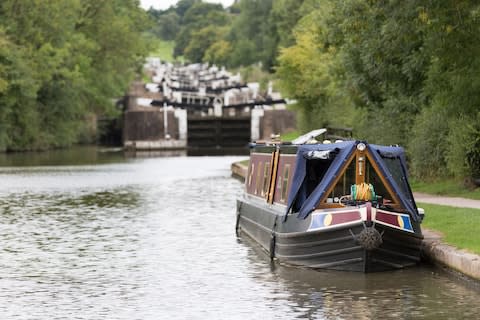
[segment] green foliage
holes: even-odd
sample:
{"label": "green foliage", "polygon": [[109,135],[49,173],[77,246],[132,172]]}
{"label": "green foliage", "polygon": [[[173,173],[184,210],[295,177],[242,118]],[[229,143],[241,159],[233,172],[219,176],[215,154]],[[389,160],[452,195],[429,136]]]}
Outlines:
{"label": "green foliage", "polygon": [[[222,6],[217,4],[205,3],[200,1],[192,3],[190,7],[186,10],[181,18],[181,27],[175,39],[174,57],[183,55],[188,58],[193,62],[200,62],[209,46],[221,39],[222,33],[216,33],[214,29],[226,25],[228,21],[228,17]],[[207,44],[200,43],[207,38]]]}
{"label": "green foliage", "polygon": [[305,0],[275,0],[272,4],[272,9],[269,15],[269,19],[271,34],[272,37],[278,37],[278,47],[287,47],[293,45],[295,42],[295,37],[293,32],[291,32],[298,22],[306,14],[300,11]]}
{"label": "green foliage", "polygon": [[[207,26],[197,31],[193,31],[192,38],[187,46],[184,51],[185,58],[191,61],[202,61],[206,55],[208,50],[210,49],[210,54],[212,54],[211,46],[217,43],[221,43],[218,45],[222,45],[222,41],[217,39],[222,39],[229,29],[221,28],[217,26]],[[227,48],[223,48],[224,52]],[[221,53],[219,53],[221,58]]]}
{"label": "green foliage", "polygon": [[77,142],[85,132],[85,121],[89,114],[100,114],[114,111],[111,99],[122,94],[141,63],[147,51],[147,47],[141,34],[148,26],[147,16],[135,0],[119,1],[68,0],[70,1],[41,0],[3,0],[0,7],[0,150],[25,150],[67,146]]}
{"label": "green foliage", "polygon": [[239,1],[240,13],[234,21],[228,39],[232,44],[234,51],[231,63],[234,66],[246,65],[258,62],[262,62],[267,70],[271,65],[273,46],[276,40],[270,33],[269,14],[272,9],[272,0],[242,0]]}
{"label": "green foliage", "polygon": [[384,144],[401,144],[407,146],[411,164],[417,177],[432,179],[439,176],[477,177],[480,173],[479,119],[475,117],[478,113],[480,82],[480,35],[477,31],[480,26],[480,5],[469,1],[419,1],[310,0],[304,1],[300,10],[302,17],[294,30],[295,44],[281,51],[277,73],[285,90],[291,98],[297,99],[302,118],[301,129],[324,126],[335,121],[340,125],[353,126],[357,137]]}
{"label": "green foliage", "polygon": [[285,133],[281,135],[281,140],[284,141],[291,141],[299,137],[300,135],[301,134],[297,131],[290,131],[292,132]]}
{"label": "green foliage", "polygon": [[155,25],[152,29],[152,33],[164,40],[170,40],[175,31],[175,43],[174,56],[185,56],[190,62],[207,62],[221,64],[231,67],[247,66],[253,64],[261,63],[265,70],[272,71],[275,65],[279,47],[290,45],[295,41],[291,31],[302,15],[300,9],[304,0],[239,0],[226,10],[219,5],[205,2],[200,0],[182,0],[173,7],[163,11],[151,9],[148,12]]}
{"label": "green foliage", "polygon": [[278,59],[279,63],[277,74],[281,80],[280,84],[288,96],[297,99],[297,107],[300,111],[300,128],[304,131],[326,126],[351,126],[355,112],[352,102],[339,78],[343,75],[344,71],[340,63],[336,46],[330,46],[326,34],[328,20],[332,15],[331,7],[324,5],[321,9],[312,11],[301,19],[294,32],[296,45],[283,49]]}
{"label": "green foliage", "polygon": [[222,65],[227,65],[228,61],[229,61],[230,53],[232,49],[230,43],[224,40],[218,40],[210,45],[205,52],[202,59],[203,62],[208,62],[213,64]]}
{"label": "green foliage", "polygon": [[[151,31],[154,34],[159,38],[166,41],[173,41],[180,28],[180,17],[175,11],[171,10],[163,12],[162,11],[156,11],[151,9],[149,12],[150,15],[154,21],[154,26]],[[161,12],[163,14],[156,14],[157,12]]]}
{"label": "green foliage", "polygon": [[477,112],[476,116],[463,116],[450,122],[449,134],[447,139],[448,145],[447,153],[448,167],[453,174],[458,177],[467,177],[480,178],[480,112]]}

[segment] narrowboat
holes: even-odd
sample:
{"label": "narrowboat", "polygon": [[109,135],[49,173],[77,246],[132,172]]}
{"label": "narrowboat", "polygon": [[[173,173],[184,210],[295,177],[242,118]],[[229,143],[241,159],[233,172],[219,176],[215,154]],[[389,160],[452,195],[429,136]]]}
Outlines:
{"label": "narrowboat", "polygon": [[306,143],[306,139],[291,143],[254,143],[251,148],[248,172],[245,178],[245,191],[243,196],[237,200],[237,214],[236,229],[238,234],[246,235],[261,245],[271,258],[284,263],[314,268],[367,272],[384,271],[412,266],[420,262],[420,250],[423,237],[420,226],[424,215],[423,209],[417,207],[408,180],[404,149],[397,146],[380,146],[361,141],[338,141],[334,143]]}

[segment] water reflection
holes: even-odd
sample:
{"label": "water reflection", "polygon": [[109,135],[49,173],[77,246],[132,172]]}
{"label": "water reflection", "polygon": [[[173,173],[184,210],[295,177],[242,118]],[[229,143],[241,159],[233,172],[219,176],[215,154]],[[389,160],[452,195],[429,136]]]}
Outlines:
{"label": "water reflection", "polygon": [[245,236],[240,238],[239,242],[248,246],[248,258],[253,268],[257,268],[259,272],[253,276],[260,283],[276,283],[272,294],[275,300],[281,298],[290,309],[290,314],[295,314],[296,318],[313,319],[437,319],[466,319],[475,318],[480,311],[480,306],[476,302],[480,294],[478,285],[460,280],[440,269],[427,265],[421,265],[415,268],[387,272],[367,274],[322,270],[314,270],[271,263],[258,264],[261,259],[267,260],[268,256],[257,244]]}
{"label": "water reflection", "polygon": [[113,161],[78,165],[68,160],[53,166],[16,166],[10,159],[9,166],[0,168],[0,315],[2,319],[247,319],[261,317],[265,319],[341,319],[400,318],[404,319],[473,318],[480,310],[476,302],[480,297],[479,292],[435,270],[424,267],[395,272],[369,275],[315,271],[270,264],[266,255],[242,237],[237,239],[234,231],[235,217],[235,198],[241,194],[243,186],[230,177],[230,163],[244,157],[153,157],[129,159],[122,156]]}
{"label": "water reflection", "polygon": [[167,157],[180,157],[188,155],[186,150],[179,149],[181,150],[150,150],[146,151],[132,150],[126,150],[124,153],[127,158],[146,158]]}
{"label": "water reflection", "polygon": [[0,167],[11,166],[19,167],[34,166],[55,166],[69,164],[70,166],[77,165],[81,165],[115,163],[122,161],[124,157],[122,149],[100,149],[94,146],[83,146],[81,147],[77,147],[66,150],[62,149],[54,150],[50,150],[42,152],[26,152],[4,153],[0,153]]}

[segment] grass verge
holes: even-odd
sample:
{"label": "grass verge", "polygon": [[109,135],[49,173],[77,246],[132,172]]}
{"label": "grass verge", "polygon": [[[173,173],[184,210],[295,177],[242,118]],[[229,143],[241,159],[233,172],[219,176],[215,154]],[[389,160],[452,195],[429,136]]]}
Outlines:
{"label": "grass verge", "polygon": [[461,182],[453,180],[439,180],[441,181],[431,182],[411,181],[411,186],[414,192],[421,192],[431,194],[449,196],[462,197],[472,199],[480,200],[480,187],[473,190],[469,190],[464,187]]}
{"label": "grass verge", "polygon": [[[170,62],[174,62],[175,60],[173,56],[173,50],[175,45],[175,41],[166,41],[158,39],[156,39],[152,40],[153,44],[152,45],[153,49],[150,53],[149,56],[156,57],[160,58],[161,60]],[[184,60],[180,57],[181,58],[177,58],[178,62]]]}
{"label": "grass verge", "polygon": [[281,134],[281,140],[284,141],[291,141],[299,137],[300,135],[301,134],[297,131],[292,131],[287,133]]}
{"label": "grass verge", "polygon": [[443,235],[443,241],[458,248],[467,250],[480,255],[480,236],[478,232],[480,225],[480,209],[459,208],[421,203],[417,205],[425,209],[425,219],[422,224],[426,228],[441,232]]}

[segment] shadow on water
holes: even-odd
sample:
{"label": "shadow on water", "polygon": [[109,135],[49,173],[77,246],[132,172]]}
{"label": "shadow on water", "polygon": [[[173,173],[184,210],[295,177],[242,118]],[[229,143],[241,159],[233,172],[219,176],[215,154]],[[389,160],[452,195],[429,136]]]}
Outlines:
{"label": "shadow on water", "polygon": [[222,156],[241,155],[248,155],[250,151],[250,149],[246,146],[242,148],[235,147],[229,148],[191,148],[187,150],[187,155],[190,156]]}
{"label": "shadow on water", "polygon": [[130,150],[126,150],[124,153],[126,158],[146,158],[167,157],[182,157],[187,156],[187,154],[186,150],[162,150],[157,151],[153,150],[143,151]]}
{"label": "shadow on water", "polygon": [[122,162],[125,161],[122,149],[103,149],[96,146],[79,146],[66,149],[51,150],[40,152],[26,152],[0,153],[0,166],[15,166],[19,167],[34,166],[46,166],[69,165],[80,165],[103,164]]}
{"label": "shadow on water", "polygon": [[59,149],[40,152],[22,152],[0,153],[0,167],[52,166],[67,165],[75,166],[119,163],[138,158],[140,159],[147,158],[172,157],[197,156],[218,156],[241,155],[248,155],[249,151],[248,147],[242,148],[204,148],[172,150],[156,150],[140,151],[124,150],[121,148],[104,148],[96,146],[77,146],[66,149]]}
{"label": "shadow on water", "polygon": [[109,208],[113,207],[118,208],[133,208],[139,204],[139,193],[133,190],[119,189],[112,189],[114,190],[101,191],[80,195],[75,198],[60,199],[56,204],[60,206],[89,208],[93,207],[98,208]]}
{"label": "shadow on water", "polygon": [[[253,268],[264,268],[257,280],[261,282],[272,282],[278,285],[283,293],[284,304],[288,306],[297,318],[320,319],[439,319],[476,318],[480,311],[480,306],[477,302],[480,293],[480,289],[477,285],[464,282],[439,268],[424,264],[411,268],[401,270],[367,274],[361,273],[324,270],[317,270],[281,264],[277,262],[270,262],[267,254],[260,246],[244,235],[240,235],[237,241],[249,247],[247,257]],[[259,260],[265,260],[264,265],[259,265]],[[268,268],[270,272],[264,272]],[[277,286],[276,291],[280,290]]]}

